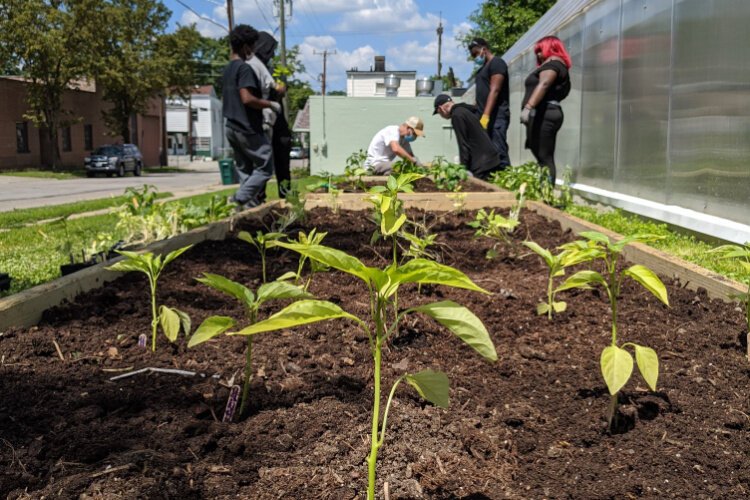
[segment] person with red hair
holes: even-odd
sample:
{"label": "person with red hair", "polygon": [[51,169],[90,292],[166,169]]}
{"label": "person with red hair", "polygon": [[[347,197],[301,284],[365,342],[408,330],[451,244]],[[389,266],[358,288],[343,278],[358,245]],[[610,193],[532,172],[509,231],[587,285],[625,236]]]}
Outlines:
{"label": "person with red hair", "polygon": [[561,40],[554,36],[548,36],[539,40],[533,47],[537,62],[537,68],[525,79],[525,93],[522,103],[521,123],[526,125],[526,148],[530,149],[540,166],[547,167],[553,184],[556,177],[556,167],[554,157],[557,134],[563,123],[564,117],[560,103],[570,92],[569,70],[572,65],[571,60]]}

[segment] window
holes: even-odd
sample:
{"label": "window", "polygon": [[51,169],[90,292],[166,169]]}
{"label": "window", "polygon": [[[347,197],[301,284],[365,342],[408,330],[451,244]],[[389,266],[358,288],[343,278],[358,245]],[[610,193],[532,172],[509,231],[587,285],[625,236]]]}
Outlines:
{"label": "window", "polygon": [[61,130],[62,150],[65,152],[70,152],[72,149],[71,134],[71,130],[69,125]]}
{"label": "window", "polygon": [[85,151],[89,151],[93,150],[93,126],[90,124],[84,124],[84,147]]}
{"label": "window", "polygon": [[28,132],[28,126],[27,122],[16,123],[16,139],[17,153],[29,153]]}

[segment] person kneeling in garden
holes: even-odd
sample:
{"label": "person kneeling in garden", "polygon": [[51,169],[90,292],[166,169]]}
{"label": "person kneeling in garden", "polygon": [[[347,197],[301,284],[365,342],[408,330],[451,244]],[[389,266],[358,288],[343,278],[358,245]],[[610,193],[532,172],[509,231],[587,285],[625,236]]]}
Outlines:
{"label": "person kneeling in garden", "polygon": [[454,103],[448,94],[440,94],[434,100],[434,114],[438,114],[445,119],[449,119],[454,130],[458,142],[460,163],[466,167],[473,176],[485,180],[494,172],[502,169],[500,157],[497,150],[491,141],[487,133],[481,125],[474,106],[462,103]]}
{"label": "person kneeling in garden", "polygon": [[230,62],[223,71],[223,113],[226,120],[225,131],[228,141],[233,149],[236,166],[240,179],[240,187],[231,199],[242,208],[251,208],[259,204],[265,193],[266,184],[274,172],[272,147],[263,130],[263,109],[270,108],[278,115],[281,110],[280,104],[262,98],[260,82],[250,66],[246,62],[252,55],[259,33],[252,27],[243,24],[235,27],[230,34],[231,54]]}
{"label": "person kneeling in garden", "polygon": [[387,126],[376,133],[369,146],[364,166],[377,175],[387,175],[391,173],[393,164],[397,156],[412,163],[419,164],[411,149],[410,144],[418,137],[424,137],[423,122],[419,117],[410,117],[403,124]]}

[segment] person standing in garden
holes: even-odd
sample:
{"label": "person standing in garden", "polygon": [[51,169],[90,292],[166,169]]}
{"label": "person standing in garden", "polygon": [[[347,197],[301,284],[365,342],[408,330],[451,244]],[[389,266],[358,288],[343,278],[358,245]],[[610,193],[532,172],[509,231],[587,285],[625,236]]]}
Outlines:
{"label": "person standing in garden", "polygon": [[272,35],[266,32],[260,32],[252,58],[248,62],[259,78],[263,87],[263,98],[279,103],[282,107],[282,112],[277,114],[269,108],[263,109],[264,121],[264,128],[272,145],[274,162],[274,167],[279,197],[284,199],[291,182],[290,165],[289,155],[292,147],[292,135],[283,112],[282,99],[287,90],[285,85],[274,79],[271,65],[278,43]]}
{"label": "person standing in garden", "polygon": [[530,149],[540,166],[548,167],[552,184],[556,180],[556,167],[554,157],[557,134],[563,123],[564,117],[561,102],[569,94],[571,86],[568,69],[572,66],[570,57],[560,39],[554,36],[548,36],[539,40],[534,47],[538,67],[525,79],[525,93],[522,103],[521,123],[526,125],[526,148]]}
{"label": "person standing in garden", "polygon": [[390,125],[377,132],[371,141],[367,151],[367,157],[363,165],[377,175],[390,175],[396,156],[412,163],[419,164],[410,147],[410,143],[423,136],[424,123],[420,118],[413,116],[400,125]]}
{"label": "person standing in garden", "polygon": [[508,145],[506,140],[508,127],[510,122],[508,68],[506,62],[499,56],[493,55],[486,40],[482,38],[473,38],[468,47],[478,69],[475,75],[476,101],[477,110],[481,113],[480,124],[487,132],[500,157],[501,168],[505,168],[510,165]]}
{"label": "person standing in garden", "polygon": [[464,103],[454,103],[448,94],[440,94],[434,100],[434,114],[439,114],[442,118],[450,120],[458,142],[460,163],[466,167],[473,176],[485,180],[494,172],[503,168],[498,152],[478,119],[475,107]]}
{"label": "person standing in garden", "polygon": [[246,62],[252,54],[259,35],[255,28],[242,24],[235,27],[230,34],[231,55],[229,64],[224,69],[222,78],[223,86],[223,113],[226,121],[225,128],[227,139],[234,151],[234,157],[240,178],[240,186],[232,199],[240,208],[251,208],[260,204],[265,191],[265,187],[274,170],[272,147],[263,130],[263,109],[270,108],[278,115],[281,110],[280,104],[262,98],[262,86],[254,72]]}

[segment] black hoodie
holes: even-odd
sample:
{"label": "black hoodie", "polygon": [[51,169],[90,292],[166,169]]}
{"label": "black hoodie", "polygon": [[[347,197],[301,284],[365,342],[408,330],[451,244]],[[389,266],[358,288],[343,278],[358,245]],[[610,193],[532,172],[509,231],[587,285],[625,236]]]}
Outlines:
{"label": "black hoodie", "polygon": [[267,32],[263,31],[259,33],[259,37],[255,45],[254,55],[266,65],[270,69],[269,64],[274,55],[278,43],[272,35]]}

